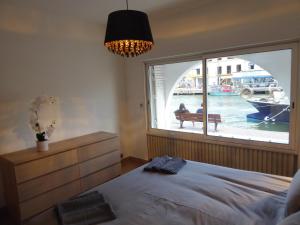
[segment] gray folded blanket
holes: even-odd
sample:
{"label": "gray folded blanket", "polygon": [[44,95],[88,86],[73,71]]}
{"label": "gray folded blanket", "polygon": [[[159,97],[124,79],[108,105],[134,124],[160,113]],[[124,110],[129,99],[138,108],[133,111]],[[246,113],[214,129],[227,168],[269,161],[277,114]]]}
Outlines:
{"label": "gray folded blanket", "polygon": [[92,192],[86,194],[69,200],[61,204],[57,205],[57,209],[59,220],[62,225],[94,225],[103,222],[109,221],[115,219],[116,217],[108,203],[106,203],[102,195],[96,191]]}
{"label": "gray folded blanket", "polygon": [[186,165],[186,161],[181,158],[175,157],[173,158],[168,156],[165,156],[161,157],[157,157],[155,158],[145,167],[144,168],[145,171],[158,172],[164,173],[167,174],[177,174],[180,169],[185,165]]}

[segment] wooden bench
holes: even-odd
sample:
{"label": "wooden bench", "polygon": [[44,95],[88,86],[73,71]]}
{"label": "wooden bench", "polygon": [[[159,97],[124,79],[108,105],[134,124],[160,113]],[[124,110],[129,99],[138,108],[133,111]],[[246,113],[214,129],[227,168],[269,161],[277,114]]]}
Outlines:
{"label": "wooden bench", "polygon": [[[180,121],[180,128],[183,128],[183,122],[186,121],[190,121],[193,123],[193,127],[195,122],[203,122],[203,114],[201,113],[181,113],[175,112],[176,119]],[[218,122],[219,124],[221,121],[222,123],[220,114],[208,114],[208,118],[207,116],[208,122],[216,124],[215,125],[215,131],[217,131]]]}

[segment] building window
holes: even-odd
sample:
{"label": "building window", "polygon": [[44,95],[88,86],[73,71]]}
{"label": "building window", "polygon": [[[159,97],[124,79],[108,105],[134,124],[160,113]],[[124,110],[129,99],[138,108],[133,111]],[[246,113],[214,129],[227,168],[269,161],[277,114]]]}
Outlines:
{"label": "building window", "polygon": [[219,75],[223,74],[222,73],[222,67],[220,66],[218,66],[217,69]]}
{"label": "building window", "polygon": [[252,63],[249,63],[249,69],[253,70],[255,67],[256,66]]}
{"label": "building window", "polygon": [[231,66],[227,66],[227,74],[230,74],[231,72]]}
{"label": "building window", "polygon": [[[290,114],[291,106],[292,55],[292,49],[284,49],[262,52],[248,53],[232,56],[226,67],[228,73],[221,76],[222,70],[217,57],[202,58],[202,60],[176,63],[152,65],[149,66],[149,85],[151,128],[192,133],[222,139],[226,138],[256,141],[268,143],[290,144],[290,126],[292,118]],[[204,59],[206,67],[204,75],[198,68],[202,68]],[[238,73],[232,73],[231,68],[235,65]]]}

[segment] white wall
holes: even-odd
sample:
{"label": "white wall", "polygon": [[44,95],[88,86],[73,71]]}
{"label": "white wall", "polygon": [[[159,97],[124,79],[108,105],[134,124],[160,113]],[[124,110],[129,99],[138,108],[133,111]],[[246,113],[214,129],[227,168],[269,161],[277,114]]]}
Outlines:
{"label": "white wall", "polygon": [[126,67],[126,94],[128,114],[127,116],[126,137],[126,147],[123,148],[124,153],[124,157],[130,156],[139,157],[137,158],[147,159],[147,147],[145,142],[146,128],[145,124],[146,122],[146,101],[145,96],[146,92],[144,82],[145,82],[144,69],[144,64],[140,62],[138,58],[132,58],[127,60]]}
{"label": "white wall", "polygon": [[[28,123],[28,112],[30,101],[37,96],[44,94],[54,95],[60,98],[59,111],[59,123],[51,141],[56,141],[102,130],[119,133],[124,130],[126,119],[126,106],[124,78],[123,69],[124,61],[121,57],[117,57],[107,51],[103,46],[104,28],[97,24],[89,23],[72,18],[60,17],[31,9],[18,8],[14,5],[4,5],[0,3],[0,140],[0,154],[11,152],[33,146],[35,145],[35,139]],[[3,204],[2,185],[0,185],[0,208]]]}
{"label": "white wall", "polygon": [[212,0],[206,1],[192,0],[188,0],[183,3],[173,8],[163,10],[154,14],[150,14],[150,18],[155,44],[154,48],[151,52],[133,60],[129,58],[126,62],[127,82],[127,99],[130,110],[129,113],[129,123],[132,128],[129,133],[131,142],[129,150],[126,154],[138,157],[147,158],[146,125],[146,118],[144,112],[140,112],[139,105],[145,102],[145,93],[144,89],[145,77],[143,61],[149,59],[188,54],[239,46],[243,46],[286,39],[296,38],[300,38],[300,4],[299,0],[289,0],[285,1],[277,0],[260,0],[246,1],[234,0],[222,1]]}

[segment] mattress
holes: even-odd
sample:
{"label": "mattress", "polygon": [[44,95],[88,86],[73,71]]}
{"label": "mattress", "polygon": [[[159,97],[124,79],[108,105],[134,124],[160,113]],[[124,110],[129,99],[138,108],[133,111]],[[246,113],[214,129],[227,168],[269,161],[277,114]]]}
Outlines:
{"label": "mattress", "polygon": [[188,161],[187,165],[176,175],[167,175],[156,173],[144,172],[142,167],[93,189],[103,193],[104,197],[111,205],[117,217],[116,220],[101,224],[114,225],[190,225],[194,224],[209,225],[274,225],[283,219],[286,195],[292,178],[239,170],[218,166],[196,162]]}

